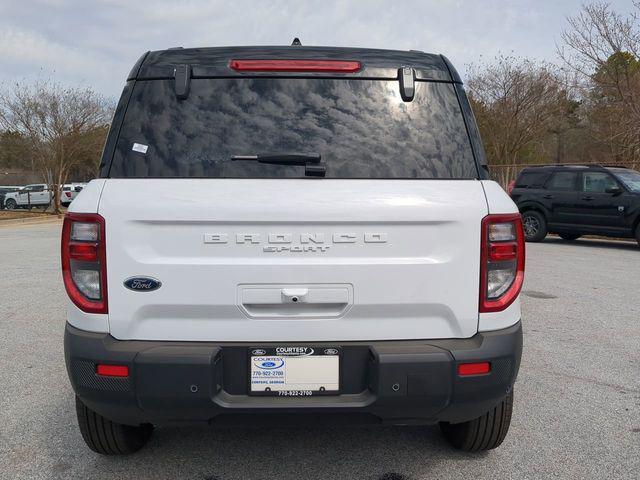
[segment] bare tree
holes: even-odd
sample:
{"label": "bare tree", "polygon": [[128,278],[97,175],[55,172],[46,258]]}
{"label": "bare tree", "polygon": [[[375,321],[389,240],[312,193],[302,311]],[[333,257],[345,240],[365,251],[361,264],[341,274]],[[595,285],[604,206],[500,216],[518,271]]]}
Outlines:
{"label": "bare tree", "polygon": [[[560,77],[550,65],[536,63],[526,59],[500,56],[492,63],[472,66],[470,78],[467,83],[471,102],[482,134],[490,164],[502,166],[501,172],[506,177],[513,177],[515,173],[511,167],[522,162],[522,157],[526,150],[537,144],[542,145],[544,137],[548,135],[554,125],[557,131],[567,128],[558,119],[570,108],[568,92]],[[505,183],[506,178],[500,180]]]}
{"label": "bare tree", "polygon": [[[26,153],[28,150],[26,139],[20,133],[12,131],[0,131],[0,168],[6,167],[9,168],[24,166],[24,160],[26,157]],[[33,170],[33,165],[30,165],[30,170]]]}
{"label": "bare tree", "polygon": [[112,111],[112,103],[89,88],[64,87],[49,81],[41,81],[34,84],[16,84],[10,89],[4,89],[0,94],[0,128],[21,135],[25,140],[30,158],[24,160],[31,162],[54,193],[55,212],[60,213],[60,186],[66,182],[71,169],[84,163],[92,163],[97,166]]}
{"label": "bare tree", "polygon": [[588,108],[589,122],[593,132],[607,148],[609,156],[624,160],[637,159],[640,155],[640,1],[633,1],[634,10],[629,16],[624,16],[612,10],[610,4],[601,2],[585,5],[579,15],[567,18],[568,26],[561,35],[562,42],[558,47],[558,55],[568,66],[581,75],[586,90],[585,101]]}

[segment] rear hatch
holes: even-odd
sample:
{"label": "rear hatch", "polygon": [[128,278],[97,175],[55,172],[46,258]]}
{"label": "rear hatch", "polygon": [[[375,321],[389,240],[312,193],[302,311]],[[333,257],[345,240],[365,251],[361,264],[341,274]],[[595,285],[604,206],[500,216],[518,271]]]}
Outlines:
{"label": "rear hatch", "polygon": [[[197,67],[188,67],[187,87],[176,79],[138,79],[127,86],[131,94],[107,171],[98,213],[105,217],[110,334],[119,339],[207,341],[334,341],[470,337],[477,332],[480,264],[480,229],[487,207],[454,83],[424,80],[413,70],[410,99],[399,78],[373,78],[328,72],[269,75],[227,72],[228,78],[196,78]],[[161,286],[153,291],[132,290],[125,285],[132,276],[160,281]],[[267,154],[286,160],[260,164],[252,157]],[[286,162],[294,156],[311,159],[307,165]]]}

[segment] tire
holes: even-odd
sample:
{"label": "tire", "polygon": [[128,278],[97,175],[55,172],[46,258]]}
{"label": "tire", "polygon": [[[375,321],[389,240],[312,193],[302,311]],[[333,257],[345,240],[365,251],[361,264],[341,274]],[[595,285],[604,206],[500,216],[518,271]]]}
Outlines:
{"label": "tire", "polygon": [[440,423],[440,427],[443,435],[451,445],[457,449],[469,452],[483,451],[493,449],[499,446],[503,441],[509,429],[512,414],[513,402],[513,388],[506,397],[494,408],[482,416],[470,421],[458,424]]}
{"label": "tire", "polygon": [[573,241],[578,239],[582,235],[577,234],[561,233],[557,234],[563,239],[567,241]]}
{"label": "tire", "polygon": [[640,223],[637,224],[635,232],[635,237],[640,247]]}
{"label": "tire", "polygon": [[70,203],[69,201],[69,203],[65,202],[61,202],[61,206],[65,207],[65,208],[69,207]]}
{"label": "tire", "polygon": [[17,204],[15,200],[13,199],[7,199],[5,203],[5,208],[8,210],[13,210],[17,208]]}
{"label": "tire", "polygon": [[145,424],[136,427],[116,423],[107,419],[85,406],[80,399],[76,396],[76,410],[79,428],[83,438],[88,447],[95,452],[104,455],[114,455],[131,454],[141,449],[148,442],[153,430],[153,425]]}
{"label": "tire", "polygon": [[532,210],[528,210],[522,214],[522,218],[525,235],[525,240],[529,242],[540,242],[547,236],[547,225],[546,220],[540,212]]}

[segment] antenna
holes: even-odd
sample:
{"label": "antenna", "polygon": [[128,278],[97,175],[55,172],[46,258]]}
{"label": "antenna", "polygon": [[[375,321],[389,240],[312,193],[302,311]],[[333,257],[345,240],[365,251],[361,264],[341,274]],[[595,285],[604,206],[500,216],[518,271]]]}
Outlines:
{"label": "antenna", "polygon": [[295,37],[292,42],[291,46],[302,46],[301,42],[298,37]]}

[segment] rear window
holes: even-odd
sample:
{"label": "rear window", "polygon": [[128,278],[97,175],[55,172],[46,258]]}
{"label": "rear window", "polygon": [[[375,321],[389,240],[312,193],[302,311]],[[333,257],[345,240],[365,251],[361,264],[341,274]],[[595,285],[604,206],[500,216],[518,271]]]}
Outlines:
{"label": "rear window", "polygon": [[478,174],[465,125],[453,84],[416,81],[416,92],[412,103],[401,100],[398,82],[392,80],[261,78],[222,79],[192,79],[189,97],[180,101],[175,94],[173,80],[137,81],[127,109],[108,176],[123,177],[300,178],[304,176],[304,166],[278,165],[231,161],[231,157],[264,154],[320,154],[326,169],[326,178],[477,178]]}
{"label": "rear window", "polygon": [[549,175],[549,172],[523,172],[518,178],[515,185],[516,188],[542,188],[545,182]]}

